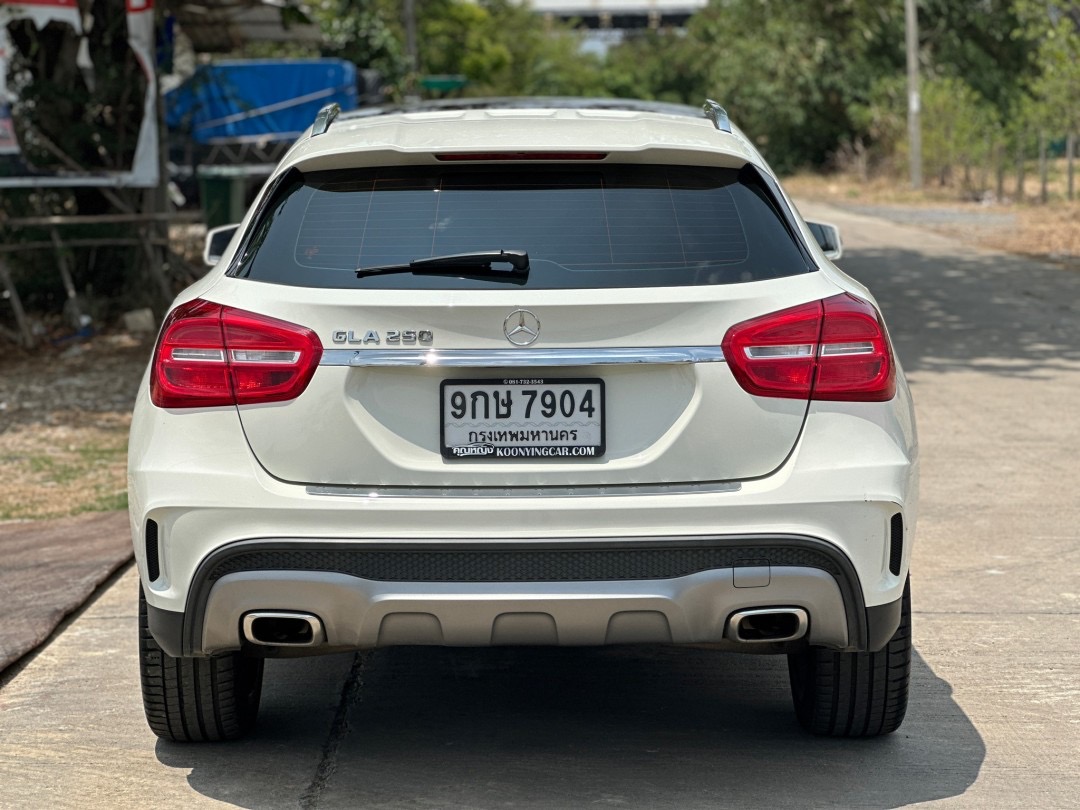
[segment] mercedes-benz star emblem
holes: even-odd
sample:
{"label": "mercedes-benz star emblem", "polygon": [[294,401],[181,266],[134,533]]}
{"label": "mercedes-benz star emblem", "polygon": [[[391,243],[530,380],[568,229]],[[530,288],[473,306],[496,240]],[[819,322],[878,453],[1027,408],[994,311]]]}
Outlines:
{"label": "mercedes-benz star emblem", "polygon": [[538,339],[540,328],[540,322],[536,315],[529,310],[519,309],[512,312],[505,318],[503,326],[504,334],[509,342],[518,346],[528,346]]}

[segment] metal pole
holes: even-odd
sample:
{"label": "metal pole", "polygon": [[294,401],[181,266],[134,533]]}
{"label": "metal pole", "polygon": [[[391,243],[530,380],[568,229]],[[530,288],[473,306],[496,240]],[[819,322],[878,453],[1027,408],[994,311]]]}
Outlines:
{"label": "metal pole", "polygon": [[406,46],[409,74],[407,78],[404,95],[407,100],[416,95],[416,86],[419,68],[416,23],[416,17],[415,0],[404,0],[404,7],[403,12],[406,37]]}
{"label": "metal pole", "polygon": [[169,213],[170,203],[168,192],[169,173],[167,168],[168,142],[160,73],[159,69],[156,84],[155,109],[158,131],[158,152],[157,157],[159,176],[157,187],[145,190],[141,213],[153,215],[137,232],[142,241],[147,263],[147,273],[159,289],[161,296],[154,309],[167,308],[176,295],[168,276],[168,248],[155,243],[155,238],[168,241],[169,233],[168,221],[159,218],[160,215]]}
{"label": "metal pole", "polygon": [[905,0],[906,53],[907,57],[909,157],[911,183],[912,189],[920,189],[922,185],[922,158],[920,112],[918,33],[918,26],[916,0]]}

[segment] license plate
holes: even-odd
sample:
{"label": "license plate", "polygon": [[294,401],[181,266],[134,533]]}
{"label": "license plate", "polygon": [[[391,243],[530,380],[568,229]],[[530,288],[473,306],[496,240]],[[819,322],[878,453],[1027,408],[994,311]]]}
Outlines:
{"label": "license plate", "polygon": [[472,380],[444,380],[441,385],[441,451],[444,458],[458,460],[583,460],[600,458],[605,451],[604,406],[604,382],[595,378],[512,378]]}

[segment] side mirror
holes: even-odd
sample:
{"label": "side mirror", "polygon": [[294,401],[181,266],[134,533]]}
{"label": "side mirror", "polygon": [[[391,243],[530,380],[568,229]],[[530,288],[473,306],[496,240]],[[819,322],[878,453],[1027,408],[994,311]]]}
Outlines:
{"label": "side mirror", "polygon": [[807,221],[807,225],[827,258],[831,261],[838,261],[843,256],[843,248],[838,227],[830,224]]}
{"label": "side mirror", "polygon": [[229,243],[239,228],[239,224],[231,224],[210,229],[207,233],[204,244],[203,261],[207,266],[212,267],[218,263]]}

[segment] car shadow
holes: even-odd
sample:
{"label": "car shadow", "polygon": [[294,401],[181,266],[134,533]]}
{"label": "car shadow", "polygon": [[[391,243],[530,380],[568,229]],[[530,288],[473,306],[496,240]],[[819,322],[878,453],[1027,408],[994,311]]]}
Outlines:
{"label": "car shadow", "polygon": [[342,688],[326,690],[303,685],[308,679],[329,685],[317,659],[270,662],[263,710],[254,738],[237,744],[190,746],[158,743],[157,756],[165,766],[189,769],[188,784],[202,795],[243,807],[486,807],[569,808],[594,804],[636,808],[839,806],[888,809],[962,794],[976,780],[986,749],[973,723],[951,697],[951,688],[916,654],[913,661],[912,701],[905,725],[892,736],[867,740],[817,739],[799,730],[791,708],[785,659],[773,656],[739,656],[702,649],[658,648],[505,648],[483,649],[393,648],[356,656]]}
{"label": "car shadow", "polygon": [[1080,274],[1020,256],[960,249],[945,256],[915,249],[863,248],[849,250],[839,264],[844,271],[868,286],[882,307],[894,344],[906,372],[975,370],[1013,378],[1035,378],[1080,363]]}

